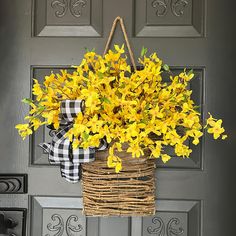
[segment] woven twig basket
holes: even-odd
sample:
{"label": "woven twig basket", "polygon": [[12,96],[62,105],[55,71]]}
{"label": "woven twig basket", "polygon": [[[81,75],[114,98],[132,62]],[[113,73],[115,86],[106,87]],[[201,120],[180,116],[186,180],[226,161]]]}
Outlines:
{"label": "woven twig basket", "polygon": [[84,214],[87,216],[144,216],[153,215],[155,212],[155,160],[142,157],[138,158],[132,158],[127,152],[119,153],[119,155],[122,159],[122,165],[123,167],[121,172],[117,174],[113,168],[107,168],[107,161],[108,151],[102,151],[97,153],[97,156],[95,161],[91,163],[86,163],[82,165],[82,178],[83,192]]}

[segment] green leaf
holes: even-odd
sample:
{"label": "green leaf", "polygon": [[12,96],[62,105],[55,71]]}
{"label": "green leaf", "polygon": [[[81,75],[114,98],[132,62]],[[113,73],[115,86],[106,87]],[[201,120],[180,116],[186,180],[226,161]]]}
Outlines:
{"label": "green leaf", "polygon": [[90,50],[86,47],[85,46],[85,50],[88,54],[88,52],[95,52],[95,48],[92,48],[92,50]]}
{"label": "green leaf", "polygon": [[146,119],[142,119],[141,122],[141,123],[146,124],[148,124],[148,121]]}
{"label": "green leaf", "polygon": [[200,112],[201,108],[201,106],[194,106],[193,108],[196,112]]}
{"label": "green leaf", "polygon": [[46,107],[39,104],[38,107],[42,110],[46,109]]}
{"label": "green leaf", "polygon": [[111,102],[108,98],[104,97],[100,99],[102,100],[101,101],[106,103],[111,104]]}
{"label": "green leaf", "polygon": [[151,107],[149,106],[151,105],[147,104],[146,103],[145,110],[147,110]]}
{"label": "green leaf", "polygon": [[183,94],[184,100],[185,103],[189,98],[188,96],[184,95]]}
{"label": "green leaf", "polygon": [[45,110],[45,107],[43,106],[39,106],[37,110],[39,112],[41,112]]}
{"label": "green leaf", "polygon": [[165,65],[164,63],[163,68],[165,71],[170,71],[170,69],[168,65],[166,63]]}
{"label": "green leaf", "polygon": [[22,98],[22,102],[26,104],[30,104],[33,103],[33,100],[28,98],[24,98],[23,100]]}
{"label": "green leaf", "polygon": [[192,108],[196,109],[199,109],[200,107],[200,105],[197,105]]}
{"label": "green leaf", "polygon": [[110,69],[111,66],[111,64],[110,60],[107,64],[107,65]]}
{"label": "green leaf", "polygon": [[99,79],[102,79],[104,76],[102,72],[98,72],[98,75]]}
{"label": "green leaf", "polygon": [[86,142],[87,141],[90,135],[88,133],[84,132],[83,134],[83,138]]}
{"label": "green leaf", "polygon": [[143,47],[142,48],[141,53],[141,57],[144,57],[147,52],[147,48]]}
{"label": "green leaf", "polygon": [[188,76],[192,74],[193,74],[193,69],[192,69],[190,70],[189,70],[187,74]]}

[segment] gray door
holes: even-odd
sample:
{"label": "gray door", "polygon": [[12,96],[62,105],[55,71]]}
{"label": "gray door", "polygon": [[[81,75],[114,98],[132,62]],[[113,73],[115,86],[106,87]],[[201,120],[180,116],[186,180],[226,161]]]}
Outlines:
{"label": "gray door", "polygon": [[[235,56],[236,50],[235,5],[234,1],[208,0],[50,0],[1,0],[0,5],[0,122],[1,127],[0,134],[0,235],[12,235],[45,236],[184,236],[226,236],[235,234],[235,214],[234,183],[236,175],[234,169],[236,163],[234,155],[235,135]],[[21,98],[30,96],[32,76],[41,79],[52,70],[56,71],[80,62],[86,47],[102,53],[113,20],[118,14],[124,18],[135,55],[137,60],[142,46],[148,47],[150,52],[157,51],[159,56],[177,72],[185,67],[194,68],[196,74],[192,84],[195,98],[200,104],[204,117],[208,109],[214,116],[222,117],[229,137],[226,141],[214,141],[207,135],[203,138],[200,146],[194,149],[191,159],[183,160],[175,157],[164,167],[160,162],[156,171],[157,183],[157,211],[155,217],[133,218],[85,218],[82,214],[82,193],[80,184],[69,184],[60,177],[59,167],[48,165],[47,156],[36,146],[40,141],[49,139],[46,128],[41,130],[29,139],[22,141],[14,128],[15,124],[21,122],[28,111],[28,107],[20,103]],[[115,35],[114,42],[122,43],[123,39],[120,30]],[[14,225],[10,218],[18,224]]]}

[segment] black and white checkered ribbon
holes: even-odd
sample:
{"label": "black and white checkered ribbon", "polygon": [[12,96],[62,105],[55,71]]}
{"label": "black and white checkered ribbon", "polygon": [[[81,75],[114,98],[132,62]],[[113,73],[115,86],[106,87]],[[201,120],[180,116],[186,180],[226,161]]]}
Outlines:
{"label": "black and white checkered ribbon", "polygon": [[61,102],[61,105],[60,110],[62,117],[62,119],[67,122],[73,122],[74,118],[76,118],[78,113],[83,112],[84,106],[84,100],[65,100]]}
{"label": "black and white checkered ribbon", "polygon": [[75,183],[79,181],[81,177],[80,165],[83,163],[91,162],[95,160],[95,150],[105,150],[107,147],[107,143],[105,140],[101,140],[100,147],[96,148],[92,147],[87,149],[79,148],[73,149],[70,140],[66,137],[66,133],[70,130],[73,125],[73,120],[79,112],[82,112],[83,108],[83,101],[79,100],[66,100],[61,102],[61,111],[62,117],[67,124],[67,125],[57,131],[51,132],[52,139],[52,143],[42,143],[38,145],[43,148],[48,154],[50,164],[60,164],[61,170],[61,176],[70,182]]}

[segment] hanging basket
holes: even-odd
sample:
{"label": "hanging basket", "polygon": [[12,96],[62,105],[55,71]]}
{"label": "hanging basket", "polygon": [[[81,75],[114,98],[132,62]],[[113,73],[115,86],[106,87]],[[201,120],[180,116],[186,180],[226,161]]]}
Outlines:
{"label": "hanging basket", "polygon": [[[94,162],[82,164],[82,180],[83,192],[84,214],[87,216],[143,216],[154,215],[155,211],[155,160],[147,158],[150,154],[146,153],[143,157],[137,158],[133,158],[125,151],[117,153],[122,160],[122,170],[118,173],[116,173],[114,168],[108,168],[107,163],[107,158],[109,155],[108,150],[96,152],[96,157]],[[116,17],[113,23],[110,34],[107,41],[104,52],[104,56],[108,50],[117,25],[119,22],[121,27],[129,53],[133,69],[136,70],[135,60],[133,54],[126,31],[122,17]]]}
{"label": "hanging basket", "polygon": [[83,192],[84,214],[87,216],[147,216],[155,214],[155,160],[144,157],[137,158],[133,158],[126,152],[118,153],[122,160],[122,171],[116,174],[114,168],[107,168],[107,161],[108,151],[102,151],[97,153],[96,160],[91,163],[86,163],[82,165],[82,180]]}

